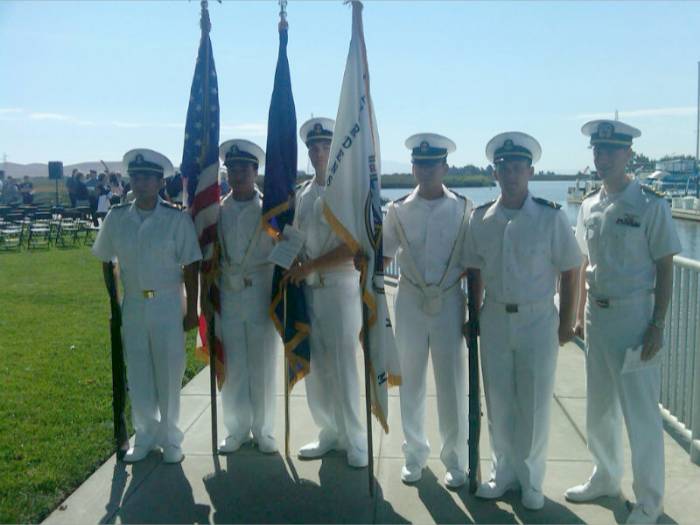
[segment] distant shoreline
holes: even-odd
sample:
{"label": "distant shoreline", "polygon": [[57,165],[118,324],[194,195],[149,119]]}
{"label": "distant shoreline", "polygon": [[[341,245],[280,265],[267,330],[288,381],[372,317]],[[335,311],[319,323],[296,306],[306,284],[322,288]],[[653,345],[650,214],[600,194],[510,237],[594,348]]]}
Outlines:
{"label": "distant shoreline", "polygon": [[[450,187],[459,188],[492,187],[496,186],[496,182],[491,177],[482,175],[465,177],[448,175],[445,179],[445,184]],[[383,189],[399,189],[414,188],[416,184],[412,175],[408,174],[402,174],[400,175],[383,175],[381,185]],[[575,175],[543,175],[533,177],[532,182],[545,181],[575,181],[579,177]]]}
{"label": "distant shoreline", "polygon": [[[463,188],[486,187],[491,187],[496,185],[495,182],[486,183],[478,182],[458,182],[446,181],[446,186],[453,188]],[[383,177],[381,185],[382,189],[411,189],[415,188],[416,184],[415,182],[385,182]]]}

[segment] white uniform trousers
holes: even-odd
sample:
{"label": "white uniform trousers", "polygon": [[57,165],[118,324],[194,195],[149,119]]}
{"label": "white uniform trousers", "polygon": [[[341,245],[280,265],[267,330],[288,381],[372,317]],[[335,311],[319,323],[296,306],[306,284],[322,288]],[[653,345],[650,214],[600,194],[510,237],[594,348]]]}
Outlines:
{"label": "white uniform trousers", "polygon": [[135,430],[135,444],[149,448],[155,446],[181,445],[184,436],[178,425],[179,418],[181,385],[185,367],[185,336],[183,326],[185,307],[183,289],[179,288],[163,291],[157,290],[155,296],[149,299],[140,295],[126,293],[122,306],[122,334],[126,360],[128,389],[131,402],[132,419]]}
{"label": "white uniform trousers", "polygon": [[399,353],[402,381],[400,388],[400,404],[404,441],[403,448],[406,464],[424,467],[429,456],[430,446],[424,431],[426,388],[426,376],[429,353],[432,360],[436,385],[439,429],[442,443],[440,457],[447,470],[466,471],[468,459],[468,407],[466,369],[466,348],[462,330],[465,319],[465,297],[459,285],[444,293],[441,312],[436,315],[428,315],[421,309],[422,293],[418,288],[403,280],[398,285],[395,316],[395,334]]}
{"label": "white uniform trousers", "polygon": [[613,486],[619,486],[623,472],[622,419],[624,418],[632,454],[633,488],[637,502],[651,512],[661,509],[664,492],[664,452],[662,419],[659,407],[661,376],[659,366],[622,374],[625,350],[640,345],[652,314],[653,300],[651,296],[639,296],[615,303],[612,299],[609,308],[602,308],[590,299],[586,304],[587,398],[587,425],[588,447],[595,461],[594,477]]}
{"label": "white uniform trousers", "polygon": [[251,432],[255,439],[274,439],[274,428],[276,400],[276,372],[277,354],[281,352],[281,341],[270,318],[264,318],[260,322],[242,321],[239,316],[231,313],[234,302],[242,300],[235,293],[222,291],[221,327],[226,367],[226,378],[221,392],[223,409],[223,421],[229,436],[238,439],[247,438]]}
{"label": "white uniform trousers", "polygon": [[340,447],[359,454],[367,452],[367,438],[362,422],[358,376],[356,360],[360,348],[359,335],[362,323],[362,309],[358,275],[354,272],[325,274],[325,286],[318,288],[304,287],[311,324],[310,347],[311,357],[310,372],[306,379],[307,398],[311,414],[315,422],[320,428],[320,441],[337,441]]}
{"label": "white uniform trousers", "polygon": [[558,313],[552,301],[544,301],[527,305],[518,305],[518,312],[508,313],[504,304],[491,301],[487,298],[480,317],[480,334],[482,367],[492,453],[492,478],[503,484],[518,480],[523,489],[533,489],[541,492],[545,472],[551,408],[558,348]]}

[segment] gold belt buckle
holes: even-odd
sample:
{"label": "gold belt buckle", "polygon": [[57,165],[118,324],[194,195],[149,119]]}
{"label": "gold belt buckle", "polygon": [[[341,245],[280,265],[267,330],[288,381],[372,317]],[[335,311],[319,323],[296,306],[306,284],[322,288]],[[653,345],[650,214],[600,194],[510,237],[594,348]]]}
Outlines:
{"label": "gold belt buckle", "polygon": [[518,313],[518,305],[516,304],[506,304],[505,307],[505,311],[508,313]]}
{"label": "gold belt buckle", "polygon": [[153,299],[155,296],[155,290],[143,290],[142,293],[143,293],[143,297],[147,299]]}

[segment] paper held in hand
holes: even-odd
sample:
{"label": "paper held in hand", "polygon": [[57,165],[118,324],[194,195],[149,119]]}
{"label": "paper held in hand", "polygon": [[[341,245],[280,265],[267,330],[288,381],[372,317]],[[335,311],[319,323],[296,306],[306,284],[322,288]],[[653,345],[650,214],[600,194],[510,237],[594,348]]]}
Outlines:
{"label": "paper held in hand", "polygon": [[645,369],[659,365],[661,361],[661,350],[651,359],[644,361],[641,359],[642,349],[642,345],[639,346],[627,348],[625,352],[625,357],[621,373],[627,373]]}
{"label": "paper held in hand", "polygon": [[298,229],[290,225],[285,225],[283,232],[284,240],[277,243],[268,257],[268,261],[287,269],[289,269],[303,248],[305,238],[303,233]]}

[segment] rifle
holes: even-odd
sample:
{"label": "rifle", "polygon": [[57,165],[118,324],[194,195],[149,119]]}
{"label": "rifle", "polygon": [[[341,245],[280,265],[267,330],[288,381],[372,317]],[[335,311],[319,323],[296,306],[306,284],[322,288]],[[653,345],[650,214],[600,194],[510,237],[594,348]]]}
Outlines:
{"label": "rifle", "polygon": [[468,404],[469,408],[468,419],[469,426],[468,435],[468,469],[469,491],[475,493],[481,481],[481,474],[479,456],[479,447],[481,424],[480,375],[478,340],[479,330],[479,324],[477,302],[481,299],[480,286],[476,283],[478,278],[468,271],[467,276],[468,300],[468,321],[464,327],[464,335],[466,339],[468,350],[469,382]]}
{"label": "rifle", "polygon": [[217,373],[216,350],[217,346],[215,330],[215,315],[213,312],[207,320],[207,342],[209,351],[210,365],[210,395],[211,417],[211,436],[212,454],[216,459],[218,452],[218,422],[216,398],[217,392]]}
{"label": "rifle", "polygon": [[121,311],[118,299],[117,285],[115,275],[115,266],[113,262],[109,262],[104,272],[104,276],[110,299],[110,334],[111,344],[113,411],[114,439],[118,458],[122,459],[129,447],[129,439],[127,430],[125,414],[126,396],[126,381],[123,346],[121,335]]}
{"label": "rifle", "polygon": [[108,176],[111,172],[108,165],[107,165],[105,161],[101,160],[100,161],[100,162],[103,166],[105,168],[105,172]]}

